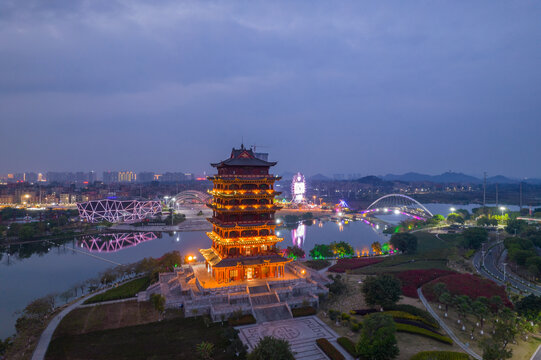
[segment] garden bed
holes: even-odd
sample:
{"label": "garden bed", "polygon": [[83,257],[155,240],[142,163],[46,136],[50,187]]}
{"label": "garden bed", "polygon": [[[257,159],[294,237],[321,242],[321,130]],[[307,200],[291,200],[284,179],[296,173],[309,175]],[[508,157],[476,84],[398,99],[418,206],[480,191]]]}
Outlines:
{"label": "garden bed", "polygon": [[444,351],[424,351],[418,353],[409,359],[412,360],[468,360],[471,358],[467,354],[458,352]]}
{"label": "garden bed", "polygon": [[332,360],[345,360],[345,358],[340,351],[333,346],[326,338],[320,338],[316,340],[316,343],[321,350]]}
{"label": "garden bed", "polygon": [[440,342],[452,345],[453,341],[448,337],[432,331],[413,325],[409,324],[395,323],[397,332],[404,332],[418,335],[430,338]]}
{"label": "garden bed", "polygon": [[423,285],[435,279],[453,274],[455,274],[455,272],[447,270],[435,269],[429,269],[425,270],[411,270],[398,273],[394,274],[401,282],[402,286],[402,291],[403,295],[414,298],[418,298],[417,289]]}
{"label": "garden bed", "polygon": [[359,258],[339,259],[337,263],[329,268],[330,272],[340,273],[344,273],[348,270],[356,269],[368,266],[382,262],[385,259],[380,257],[381,258]]}
{"label": "garden bed", "polygon": [[304,316],[315,315],[317,311],[314,307],[310,306],[303,306],[305,307],[295,308],[291,309],[291,310],[293,317],[299,317]]}
{"label": "garden bed", "polygon": [[433,288],[435,284],[440,282],[445,284],[451,295],[466,295],[473,300],[477,299],[479,297],[484,297],[489,298],[493,296],[497,296],[501,297],[502,301],[505,306],[512,307],[512,303],[508,298],[504,287],[497,284],[490,280],[482,278],[480,276],[469,274],[454,274],[442,277],[441,277],[430,282],[423,287],[423,293],[428,300],[436,303],[438,300],[437,296],[433,293]]}

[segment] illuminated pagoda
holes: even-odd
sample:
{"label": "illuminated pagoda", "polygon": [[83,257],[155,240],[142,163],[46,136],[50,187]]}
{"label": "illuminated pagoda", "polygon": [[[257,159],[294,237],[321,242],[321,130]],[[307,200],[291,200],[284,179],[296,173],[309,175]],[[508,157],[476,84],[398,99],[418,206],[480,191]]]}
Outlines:
{"label": "illuminated pagoda", "polygon": [[240,149],[233,149],[230,158],[211,165],[219,170],[217,174],[208,178],[213,184],[212,194],[214,200],[208,205],[213,211],[213,217],[208,219],[213,225],[213,231],[206,234],[212,241],[212,248],[199,250],[205,259],[207,270],[218,283],[256,279],[284,278],[285,270],[284,265],[291,260],[282,257],[277,250],[276,243],[282,241],[275,233],[276,223],[273,215],[280,207],[274,203],[274,197],[281,193],[274,191],[274,183],[281,178],[270,174],[269,169],[277,163],[271,162],[241,145]]}

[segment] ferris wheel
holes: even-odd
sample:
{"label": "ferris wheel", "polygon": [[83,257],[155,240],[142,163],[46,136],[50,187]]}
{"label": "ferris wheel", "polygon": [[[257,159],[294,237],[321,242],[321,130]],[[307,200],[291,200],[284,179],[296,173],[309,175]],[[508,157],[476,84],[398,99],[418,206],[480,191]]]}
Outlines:
{"label": "ferris wheel", "polygon": [[305,179],[304,175],[299,172],[293,176],[291,187],[292,201],[292,202],[298,204],[307,202],[306,201],[306,196],[305,198],[306,190],[306,186]]}

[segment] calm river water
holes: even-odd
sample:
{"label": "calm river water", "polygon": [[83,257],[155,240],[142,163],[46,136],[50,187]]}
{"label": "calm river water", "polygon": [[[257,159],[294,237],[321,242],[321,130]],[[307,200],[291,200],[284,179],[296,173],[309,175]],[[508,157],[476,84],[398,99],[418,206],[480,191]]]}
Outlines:
{"label": "calm river water", "polygon": [[[12,255],[0,252],[0,338],[4,338],[13,334],[16,317],[15,312],[22,309],[33,299],[52,293],[60,293],[87,279],[95,277],[101,272],[115,265],[135,262],[145,257],[158,257],[168,251],[179,250],[183,255],[194,254],[198,255],[198,249],[210,247],[210,239],[201,231],[172,234],[164,233],[127,234],[113,242],[109,242],[108,251],[104,251],[107,241],[82,241],[76,239],[58,247],[50,246],[46,243],[41,243],[41,252],[33,253],[32,249],[23,249],[12,246],[10,250]],[[388,238],[381,233],[382,228],[378,229],[360,221],[340,225],[334,222],[316,222],[312,225],[300,225],[295,229],[280,228],[280,237],[285,238],[280,247],[296,245],[302,248],[308,253],[315,244],[328,244],[334,241],[347,241],[357,250],[368,249],[371,243],[375,241],[385,242]],[[429,204],[425,206],[432,212],[447,215],[452,204]],[[388,215],[385,220],[391,222],[402,220],[397,215]],[[465,208],[469,210],[479,205],[453,205],[457,208]],[[134,235],[139,243],[135,246],[121,247],[134,241]]]}

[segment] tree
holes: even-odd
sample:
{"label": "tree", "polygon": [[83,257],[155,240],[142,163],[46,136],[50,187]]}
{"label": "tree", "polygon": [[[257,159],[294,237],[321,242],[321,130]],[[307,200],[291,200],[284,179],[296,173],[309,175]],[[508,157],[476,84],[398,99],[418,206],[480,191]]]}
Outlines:
{"label": "tree", "polygon": [[196,350],[199,357],[200,358],[204,360],[211,360],[214,352],[214,346],[213,344],[209,342],[204,341],[202,342],[196,346]]}
{"label": "tree", "polygon": [[330,245],[330,250],[337,256],[341,258],[344,257],[351,256],[354,254],[354,250],[352,246],[349,244],[343,241],[339,242],[332,242]]}
{"label": "tree", "polygon": [[382,251],[381,243],[377,241],[376,241],[371,244],[372,251],[376,254],[380,254]]}
{"label": "tree", "polygon": [[404,253],[410,254],[415,253],[417,249],[417,245],[418,241],[416,236],[410,233],[396,233],[398,234],[393,234],[390,240],[391,245],[396,249],[400,250]]}
{"label": "tree", "polygon": [[438,300],[444,292],[447,292],[447,286],[446,284],[442,282],[439,282],[435,284],[433,288],[433,293],[437,296]]}
{"label": "tree", "polygon": [[285,250],[285,256],[289,258],[293,258],[295,260],[298,258],[303,258],[305,257],[305,253],[304,250],[296,246],[288,246]]}
{"label": "tree", "polygon": [[519,234],[521,234],[527,227],[528,226],[526,222],[522,220],[512,219],[507,222],[507,226],[505,228],[506,232],[512,235]]}
{"label": "tree", "polygon": [[447,221],[450,223],[457,223],[462,224],[464,223],[464,219],[460,214],[454,213],[450,213],[447,217]]}
{"label": "tree", "polygon": [[481,344],[483,351],[483,360],[498,360],[512,358],[512,349],[507,349],[507,345],[515,340],[516,336],[521,330],[521,320],[509,309],[507,308],[502,311],[498,320],[493,322],[493,335],[482,340]]}
{"label": "tree", "polygon": [[313,249],[309,252],[310,257],[314,259],[322,259],[326,258],[334,256],[333,255],[332,251],[328,245],[322,244],[316,244]]}
{"label": "tree", "polygon": [[275,338],[271,336],[264,336],[258,343],[253,350],[247,357],[248,360],[294,360],[294,356],[291,350],[290,344],[287,340]]}
{"label": "tree", "polygon": [[363,284],[362,289],[366,303],[370,305],[379,305],[383,307],[395,304],[401,298],[401,282],[395,277],[388,274],[383,274],[373,277],[367,278]]}
{"label": "tree", "polygon": [[475,249],[479,249],[482,243],[488,241],[488,233],[486,229],[480,228],[469,228],[464,230],[462,236],[463,234],[463,246],[466,248]]}
{"label": "tree", "polygon": [[459,317],[465,318],[472,311],[471,304],[471,299],[466,295],[457,295],[453,298],[453,302],[459,315]]}
{"label": "tree", "polygon": [[515,305],[517,311],[520,315],[525,317],[525,318],[530,321],[541,322],[541,296],[536,296],[531,294],[518,301]]}
{"label": "tree", "polygon": [[440,295],[439,300],[441,303],[445,305],[445,310],[446,314],[448,311],[448,307],[454,302],[450,293],[446,291],[447,292],[444,292]]}
{"label": "tree", "polygon": [[484,324],[484,319],[488,313],[488,308],[485,303],[477,299],[471,305],[472,311],[474,315],[480,323],[481,327],[482,329]]}
{"label": "tree", "polygon": [[498,311],[502,308],[503,304],[502,298],[496,294],[489,299],[489,303],[492,308],[497,311]]}
{"label": "tree", "polygon": [[395,335],[396,330],[396,326],[392,317],[388,314],[374,313],[367,316],[365,321],[363,321],[363,326],[360,339],[357,345],[357,351],[360,356],[367,359],[380,360],[387,360],[396,358],[398,356],[399,352]]}
{"label": "tree", "polygon": [[445,220],[445,217],[439,214],[435,214],[431,219],[436,223],[439,223]]}

